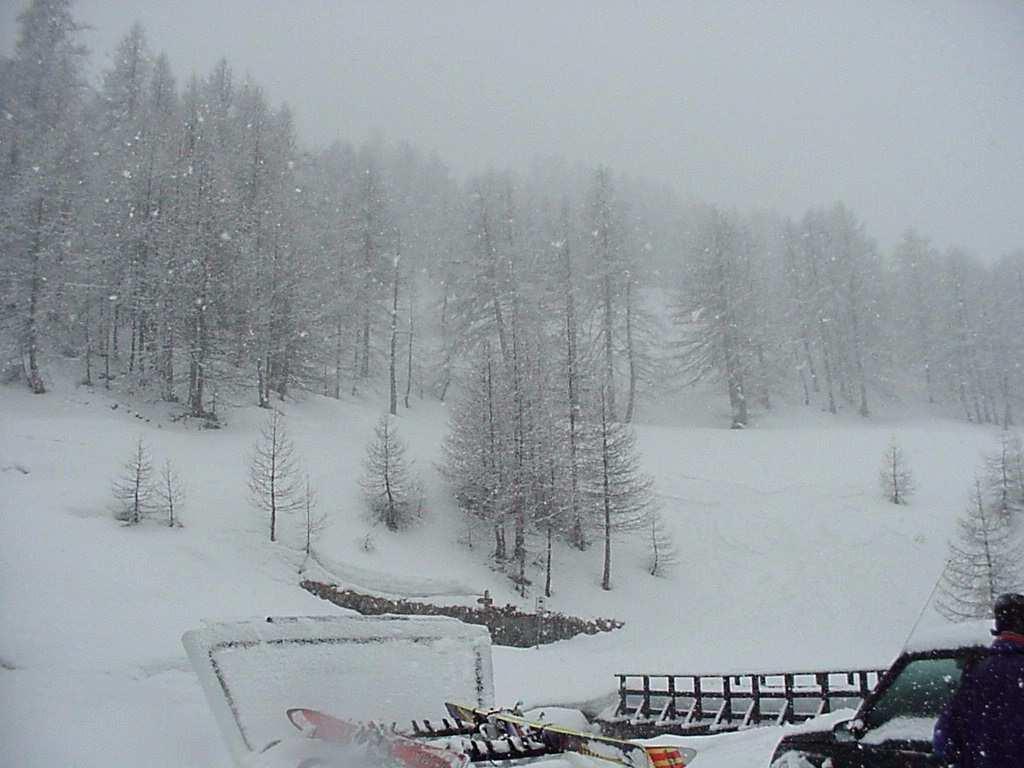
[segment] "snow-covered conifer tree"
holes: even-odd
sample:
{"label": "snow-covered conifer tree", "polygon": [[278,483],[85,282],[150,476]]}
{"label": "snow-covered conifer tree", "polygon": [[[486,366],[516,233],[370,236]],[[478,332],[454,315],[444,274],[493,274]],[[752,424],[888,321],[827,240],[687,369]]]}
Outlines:
{"label": "snow-covered conifer tree", "polygon": [[[353,309],[357,317],[354,371],[355,382],[365,381],[373,370],[372,361],[375,349],[373,341],[379,322],[379,306],[392,247],[392,230],[387,191],[382,171],[381,148],[375,144],[367,144],[357,153],[356,200],[353,225],[356,254],[353,265],[355,279]],[[354,382],[353,393],[358,390]]]}
{"label": "snow-covered conifer tree", "polygon": [[911,368],[923,379],[925,395],[929,403],[937,402],[937,373],[940,344],[937,335],[941,306],[935,299],[939,275],[934,252],[928,241],[911,229],[904,233],[894,255],[894,283],[895,295],[894,318],[897,322],[894,333],[901,368]]}
{"label": "snow-covered conifer tree", "polygon": [[161,466],[160,475],[155,487],[155,497],[161,510],[166,516],[168,527],[181,527],[182,524],[179,517],[180,511],[185,501],[185,490],[183,482],[169,459]]}
{"label": "snow-covered conifer tree", "polygon": [[996,597],[1003,592],[1016,591],[1024,587],[1024,548],[1019,539],[1019,534],[1002,513],[986,500],[982,480],[976,479],[970,504],[958,523],[957,539],[949,543],[949,559],[941,578],[936,606],[941,613],[949,619],[958,621],[991,617],[991,606]]}
{"label": "snow-covered conifer tree", "polygon": [[576,294],[574,258],[572,250],[568,206],[563,202],[561,217],[561,227],[560,238],[557,242],[561,258],[562,310],[564,317],[565,355],[565,412],[567,419],[568,463],[569,483],[567,487],[570,531],[570,542],[581,551],[587,548],[587,541],[583,512],[579,497],[579,424],[582,416],[581,405],[581,361],[579,351],[579,333]]}
{"label": "snow-covered conifer tree", "polygon": [[307,559],[312,555],[312,546],[326,528],[328,523],[326,515],[318,510],[318,495],[312,486],[308,474],[305,479],[305,489],[303,497],[303,515],[304,551]]}
{"label": "snow-covered conifer tree", "polygon": [[33,0],[18,17],[20,28],[14,55],[5,72],[4,118],[0,123],[0,222],[0,251],[5,256],[0,284],[0,335],[13,341],[13,354],[18,358],[29,388],[36,393],[46,392],[40,359],[55,320],[67,314],[60,294],[66,278],[56,270],[65,269],[75,221],[73,197],[82,193],[78,187],[81,155],[78,118],[83,84],[81,60],[85,50],[76,40],[81,27],[73,17],[70,0]]}
{"label": "snow-covered conifer tree", "polygon": [[147,161],[150,156],[149,145],[157,140],[147,98],[152,61],[143,27],[136,22],[120,41],[113,55],[111,68],[103,73],[103,84],[98,99],[94,141],[96,172],[94,183],[100,193],[93,214],[95,248],[99,253],[99,274],[108,286],[100,333],[108,386],[111,363],[123,362],[128,373],[145,367],[149,325],[148,311],[152,304],[148,239],[151,215],[155,206],[153,168]]}
{"label": "snow-covered conifer tree", "polygon": [[[887,359],[887,338],[878,332],[881,302],[882,266],[874,245],[866,235],[863,226],[844,205],[838,204],[827,210],[815,209],[807,212],[798,226],[786,225],[783,238],[784,264],[793,304],[788,313],[798,347],[794,350],[803,382],[805,403],[810,400],[811,388],[824,395],[827,411],[837,413],[842,401],[856,408],[860,416],[869,416],[868,380],[877,378],[881,360]],[[875,351],[871,356],[866,353],[869,348]]]}
{"label": "snow-covered conifer tree", "polygon": [[603,362],[603,389],[605,393],[607,416],[612,421],[617,420],[615,372],[616,354],[616,319],[625,282],[625,275],[621,215],[616,199],[610,171],[607,167],[600,167],[595,172],[590,192],[587,224],[590,228],[591,264],[592,274],[598,296],[596,302],[600,309],[600,340]]}
{"label": "snow-covered conifer tree", "polygon": [[884,453],[879,475],[880,483],[884,494],[888,501],[894,504],[906,504],[915,487],[913,476],[907,464],[903,451],[893,437]]}
{"label": "snow-covered conifer tree", "polygon": [[148,447],[140,436],[136,443],[131,457],[123,466],[122,473],[113,481],[112,490],[116,504],[115,517],[129,525],[136,525],[154,510],[157,497],[157,490],[154,486],[153,469]]}
{"label": "snow-covered conifer tree", "polygon": [[647,521],[653,506],[653,480],[640,469],[635,437],[631,427],[611,420],[606,398],[602,394],[594,422],[588,426],[587,445],[587,461],[583,491],[589,507],[592,523],[603,539],[604,557],[601,585],[604,590],[612,589],[612,542],[617,533],[640,530]]}
{"label": "snow-covered conifer tree", "polygon": [[383,523],[389,530],[396,531],[410,527],[421,517],[423,504],[423,496],[419,480],[413,472],[412,463],[407,456],[407,448],[397,432],[394,418],[389,415],[383,415],[375,426],[374,439],[368,444],[361,484],[372,519]]}
{"label": "snow-covered conifer tree", "polygon": [[677,363],[688,381],[693,383],[710,376],[724,380],[732,413],[731,426],[735,429],[745,428],[748,422],[748,408],[746,382],[752,350],[750,342],[753,336],[750,324],[752,290],[744,264],[749,255],[749,237],[736,216],[713,209],[708,212],[700,241],[690,261],[673,317],[677,332],[675,346]]}
{"label": "snow-covered conifer tree", "polygon": [[1024,465],[1024,448],[1019,437],[1004,429],[1000,434],[998,449],[984,457],[984,481],[983,485],[986,496],[993,509],[1008,520],[1014,518],[1024,507],[1024,490],[1021,486],[1021,470]]}
{"label": "snow-covered conifer tree", "polygon": [[506,559],[505,522],[507,504],[505,487],[509,473],[507,443],[508,405],[505,386],[500,374],[500,364],[491,351],[489,344],[484,344],[475,361],[460,401],[452,408],[448,433],[443,444],[444,456],[441,471],[451,488],[457,504],[467,516],[471,543],[473,530],[477,525],[486,526],[493,531],[495,561],[502,562]]}
{"label": "snow-covered conifer tree", "polygon": [[260,430],[260,436],[253,447],[249,462],[249,488],[250,500],[254,507],[268,515],[270,541],[275,542],[278,538],[279,523],[283,516],[299,514],[306,508],[303,490],[303,480],[295,456],[294,445],[288,434],[283,413],[272,408]]}

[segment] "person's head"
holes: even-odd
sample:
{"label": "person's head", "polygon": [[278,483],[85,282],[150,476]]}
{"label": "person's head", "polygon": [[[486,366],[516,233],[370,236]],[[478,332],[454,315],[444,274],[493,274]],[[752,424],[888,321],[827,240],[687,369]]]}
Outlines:
{"label": "person's head", "polygon": [[993,634],[1005,632],[1012,632],[1024,635],[1024,595],[1013,593],[1005,593],[996,598],[993,608],[995,627]]}

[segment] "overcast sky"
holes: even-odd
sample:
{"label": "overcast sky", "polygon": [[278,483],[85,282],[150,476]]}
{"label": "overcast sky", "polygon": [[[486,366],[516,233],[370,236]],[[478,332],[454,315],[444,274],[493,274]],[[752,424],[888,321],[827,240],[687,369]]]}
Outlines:
{"label": "overcast sky", "polygon": [[[305,142],[320,145],[337,136],[359,141],[374,130],[437,152],[460,174],[490,166],[523,168],[531,156],[557,154],[595,166],[599,162],[674,185],[683,196],[744,208],[768,206],[797,217],[808,207],[843,200],[868,223],[870,231],[888,248],[908,225],[916,227],[941,246],[964,244],[986,259],[1024,244],[1024,2],[992,0],[746,2],[715,0],[704,2],[408,2],[312,0],[79,0],[76,14],[94,28],[86,34],[95,72],[108,64],[111,50],[133,20],[141,20],[154,48],[166,50],[181,81],[194,70],[204,74],[221,55],[264,85],[273,99],[290,102]],[[0,46],[12,50],[20,0],[0,0]]]}

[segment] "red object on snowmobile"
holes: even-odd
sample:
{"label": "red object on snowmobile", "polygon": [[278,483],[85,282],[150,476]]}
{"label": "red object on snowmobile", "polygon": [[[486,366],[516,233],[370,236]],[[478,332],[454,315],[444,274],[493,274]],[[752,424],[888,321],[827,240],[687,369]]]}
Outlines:
{"label": "red object on snowmobile", "polygon": [[467,755],[427,744],[396,734],[388,733],[378,726],[334,717],[318,711],[304,708],[287,709],[287,717],[298,730],[308,737],[341,744],[374,743],[393,760],[404,768],[464,768],[470,762]]}

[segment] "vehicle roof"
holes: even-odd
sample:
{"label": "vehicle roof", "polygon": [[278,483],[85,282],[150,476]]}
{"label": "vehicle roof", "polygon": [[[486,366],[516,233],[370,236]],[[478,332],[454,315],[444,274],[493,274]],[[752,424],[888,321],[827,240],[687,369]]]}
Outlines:
{"label": "vehicle roof", "polygon": [[988,647],[992,640],[991,629],[993,625],[991,620],[983,620],[950,624],[921,631],[910,638],[903,653],[914,653],[950,649],[982,647]]}

